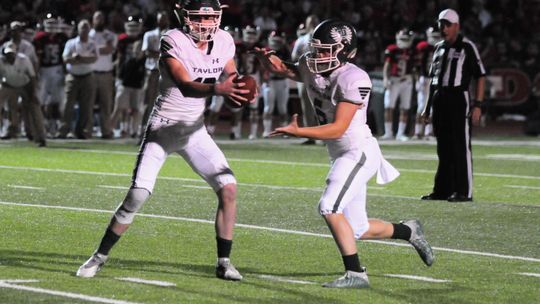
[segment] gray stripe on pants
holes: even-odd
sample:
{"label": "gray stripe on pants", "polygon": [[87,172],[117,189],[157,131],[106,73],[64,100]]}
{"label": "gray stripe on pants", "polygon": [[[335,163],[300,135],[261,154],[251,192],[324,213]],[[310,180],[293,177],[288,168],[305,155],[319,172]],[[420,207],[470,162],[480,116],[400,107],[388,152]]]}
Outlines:
{"label": "gray stripe on pants", "polygon": [[340,192],[336,201],[333,208],[332,213],[336,213],[343,197],[360,169],[364,164],[366,160],[366,156],[363,152],[360,160],[355,166],[349,175],[343,187]]}

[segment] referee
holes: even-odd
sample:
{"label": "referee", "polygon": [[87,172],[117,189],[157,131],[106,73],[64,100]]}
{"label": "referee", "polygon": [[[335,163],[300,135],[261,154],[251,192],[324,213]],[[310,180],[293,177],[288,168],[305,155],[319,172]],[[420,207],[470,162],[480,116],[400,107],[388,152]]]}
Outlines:
{"label": "referee", "polygon": [[[471,120],[477,126],[481,115],[481,106],[484,96],[485,71],[477,49],[474,43],[459,33],[460,27],[458,14],[453,9],[446,9],[439,14],[438,23],[443,40],[436,45],[430,70],[431,83],[429,99],[422,114],[424,121],[429,121],[431,106],[433,110],[432,118],[434,131],[437,142],[437,152],[439,160],[432,193],[421,197],[422,200],[447,200],[451,202],[463,202],[472,201],[473,184],[472,177]],[[475,100],[471,100],[468,90],[471,78],[476,78]]]}

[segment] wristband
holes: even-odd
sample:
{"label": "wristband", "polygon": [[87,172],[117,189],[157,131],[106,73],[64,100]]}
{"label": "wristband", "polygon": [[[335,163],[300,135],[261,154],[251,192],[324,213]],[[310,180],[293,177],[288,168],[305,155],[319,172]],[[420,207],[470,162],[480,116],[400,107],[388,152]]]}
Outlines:
{"label": "wristband", "polygon": [[478,100],[474,100],[473,103],[473,107],[477,107],[481,108],[482,107],[482,103],[484,102]]}

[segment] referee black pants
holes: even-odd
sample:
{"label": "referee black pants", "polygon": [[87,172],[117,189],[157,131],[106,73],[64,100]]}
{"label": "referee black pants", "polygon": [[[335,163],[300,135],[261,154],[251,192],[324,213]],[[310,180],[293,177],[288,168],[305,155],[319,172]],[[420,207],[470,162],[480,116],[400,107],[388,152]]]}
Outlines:
{"label": "referee black pants", "polygon": [[468,198],[472,198],[472,165],[471,132],[470,103],[469,95],[467,91],[456,89],[439,89],[434,92],[433,99],[433,123],[434,133],[437,140],[437,152],[439,161],[434,181],[434,185],[433,192],[437,195],[447,197],[455,193]]}

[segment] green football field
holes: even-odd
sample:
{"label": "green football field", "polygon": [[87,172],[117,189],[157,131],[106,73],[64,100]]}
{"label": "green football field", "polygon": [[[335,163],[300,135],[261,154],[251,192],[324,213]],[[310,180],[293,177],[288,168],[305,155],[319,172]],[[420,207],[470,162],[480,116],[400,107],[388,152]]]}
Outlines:
{"label": "green football field", "polygon": [[362,265],[367,266],[371,288],[362,290],[322,289],[321,284],[342,275],[343,267],[339,253],[316,207],[325,182],[329,159],[324,146],[301,146],[300,140],[218,141],[238,179],[238,219],[232,255],[232,261],[245,278],[240,282],[223,281],[214,277],[215,245],[213,219],[216,207],[216,196],[177,154],[170,157],[161,171],[153,195],[140,212],[133,225],[112,251],[108,262],[94,279],[81,279],[74,275],[77,269],[94,251],[114,210],[128,189],[137,149],[133,142],[106,141],[51,141],[48,148],[38,149],[26,141],[0,142],[0,303],[427,303],[538,303],[540,298],[540,142],[536,139],[499,138],[473,141],[475,185],[474,203],[450,203],[443,201],[421,201],[419,197],[430,192],[437,161],[433,142],[381,143],[384,155],[402,174],[395,182],[382,186],[371,181],[368,188],[368,212],[370,216],[392,221],[417,218],[422,221],[426,235],[437,255],[433,267],[426,267],[411,246],[404,242],[395,241],[357,242]]}

